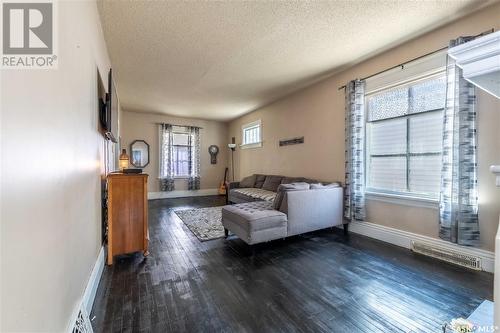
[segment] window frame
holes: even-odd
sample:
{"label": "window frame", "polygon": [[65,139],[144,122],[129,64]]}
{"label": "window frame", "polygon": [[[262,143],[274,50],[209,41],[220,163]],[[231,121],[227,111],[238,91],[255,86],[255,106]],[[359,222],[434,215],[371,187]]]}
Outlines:
{"label": "window frame", "polygon": [[[364,99],[365,105],[365,162],[365,191],[369,199],[382,201],[399,203],[406,200],[418,206],[423,205],[430,208],[434,208],[439,199],[439,193],[432,195],[419,192],[405,191],[397,191],[371,187],[369,185],[370,168],[368,166],[371,157],[405,157],[406,171],[406,189],[409,189],[410,175],[410,167],[409,169],[410,158],[416,156],[431,156],[442,155],[442,148],[440,152],[410,153],[410,120],[423,115],[441,112],[444,117],[445,106],[442,108],[407,114],[385,119],[379,119],[372,121],[368,121],[368,98],[373,95],[399,87],[404,86],[411,86],[420,82],[440,77],[446,77],[446,68],[439,68],[439,70],[424,74],[407,78],[391,84],[365,93]],[[406,153],[396,154],[370,154],[370,146],[369,141],[370,133],[369,124],[374,123],[394,120],[396,119],[405,119],[406,123]]]}
{"label": "window frame", "polygon": [[[241,135],[242,133],[242,143],[239,147],[243,149],[252,148],[257,148],[262,147],[262,142],[263,144],[262,137],[262,123],[260,118],[259,120],[253,121],[253,122],[242,125],[242,130]],[[245,131],[257,127],[259,128],[259,137],[257,142],[246,143],[245,140]]]}
{"label": "window frame", "polygon": [[[176,134],[180,134],[189,136],[189,133],[186,131],[182,131],[178,130],[176,131],[172,131],[172,141]],[[188,150],[189,153],[189,147],[190,149],[189,143],[185,145],[176,145],[172,143],[172,150],[174,153],[175,156],[175,148],[178,147],[186,147]],[[174,172],[174,179],[185,179],[190,177],[189,173],[185,175],[176,175]],[[175,158],[173,158],[172,163],[175,163]],[[189,160],[186,161],[189,162]],[[174,170],[175,172],[175,167]]]}

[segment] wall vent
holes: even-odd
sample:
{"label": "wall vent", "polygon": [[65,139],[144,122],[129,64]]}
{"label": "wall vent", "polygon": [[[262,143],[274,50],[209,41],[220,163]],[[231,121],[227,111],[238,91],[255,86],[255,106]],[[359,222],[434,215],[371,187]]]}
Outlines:
{"label": "wall vent", "polygon": [[75,322],[72,331],[72,333],[93,333],[93,331],[91,323],[89,319],[89,316],[83,305],[81,305]]}
{"label": "wall vent", "polygon": [[432,257],[438,259],[468,268],[476,270],[481,270],[481,259],[478,257],[470,255],[465,255],[457,251],[454,251],[417,242],[413,241],[411,243],[411,250],[417,253]]}

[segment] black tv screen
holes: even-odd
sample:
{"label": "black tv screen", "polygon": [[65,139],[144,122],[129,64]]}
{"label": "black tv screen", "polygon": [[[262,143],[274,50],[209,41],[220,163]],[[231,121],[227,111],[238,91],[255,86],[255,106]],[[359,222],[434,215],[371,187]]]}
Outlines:
{"label": "black tv screen", "polygon": [[116,89],[113,81],[112,72],[111,68],[108,75],[108,87],[107,92],[105,96],[105,100],[100,99],[99,106],[100,110],[99,114],[100,124],[104,131],[105,137],[113,142],[117,142],[116,138],[118,137],[118,105],[116,95]]}

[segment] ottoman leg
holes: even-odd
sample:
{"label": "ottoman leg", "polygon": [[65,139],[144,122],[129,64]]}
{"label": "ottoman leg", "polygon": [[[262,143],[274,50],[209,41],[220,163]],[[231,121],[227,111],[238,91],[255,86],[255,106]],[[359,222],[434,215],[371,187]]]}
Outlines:
{"label": "ottoman leg", "polygon": [[345,235],[347,236],[348,234],[349,228],[349,224],[347,223],[345,224],[343,224],[344,234]]}
{"label": "ottoman leg", "polygon": [[227,238],[229,234],[229,230],[225,228],[224,229],[225,238]]}

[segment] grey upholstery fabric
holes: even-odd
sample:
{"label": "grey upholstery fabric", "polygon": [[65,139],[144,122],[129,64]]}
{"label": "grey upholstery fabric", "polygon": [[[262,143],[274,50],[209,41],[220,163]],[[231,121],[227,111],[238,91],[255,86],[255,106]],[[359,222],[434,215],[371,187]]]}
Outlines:
{"label": "grey upholstery fabric", "polygon": [[257,188],[262,188],[263,185],[265,181],[266,177],[266,175],[258,174],[256,174],[256,179],[254,187]]}
{"label": "grey upholstery fabric", "polygon": [[255,244],[269,241],[277,239],[284,238],[287,236],[287,227],[286,222],[281,226],[268,229],[261,230],[250,232],[250,233],[243,229],[240,224],[234,222],[226,218],[223,222],[224,228],[228,229],[233,233],[237,235],[240,239],[251,245]]}
{"label": "grey upholstery fabric", "polygon": [[[297,184],[279,185],[284,196],[279,210],[273,209],[274,202],[266,201],[258,201],[226,206],[222,207],[222,223],[224,227],[232,232],[248,244],[254,244],[325,228],[343,224],[342,206],[343,198],[343,189],[339,186],[329,186],[313,190],[309,190],[309,184],[301,183],[305,190],[297,189],[283,192],[283,189],[297,187]],[[260,189],[241,188],[243,189],[232,189],[231,192],[251,190],[258,191],[272,192]]]}
{"label": "grey upholstery fabric", "polygon": [[298,190],[308,190],[310,187],[309,183],[301,182],[300,183],[296,183],[284,184],[279,185],[277,193],[275,198],[273,202],[273,208],[277,210],[279,210],[281,206],[284,196],[285,196],[285,192],[289,191]]}
{"label": "grey upholstery fabric", "polygon": [[244,178],[240,181],[240,187],[245,188],[253,188],[255,184],[256,180],[256,176],[255,174]]}
{"label": "grey upholstery fabric", "polygon": [[[336,186],[325,183],[320,183],[316,180],[300,177],[287,177],[272,175],[255,174],[245,178],[239,182],[230,182],[228,188],[228,201],[235,204],[263,200],[267,200],[271,201],[275,199],[272,193],[267,193],[246,191],[247,188],[263,189],[263,190],[276,193],[278,189],[279,185],[303,182],[311,184],[315,184],[313,188],[318,189],[326,185],[330,187]],[[279,198],[278,202],[276,202],[276,209],[279,209],[282,198]],[[246,189],[242,191],[233,191],[233,189]],[[340,185],[339,183],[331,183]]]}
{"label": "grey upholstery fabric", "polygon": [[225,228],[232,231],[241,239],[250,244],[254,244],[262,242],[286,237],[287,231],[287,219],[286,215],[278,211],[272,209],[272,202],[263,201],[224,206],[222,209],[222,223]]}
{"label": "grey upholstery fabric", "polygon": [[231,220],[236,223],[240,224],[247,232],[271,228],[283,225],[283,222],[287,221],[287,216],[283,213],[273,209],[271,202],[261,201],[256,202],[252,202],[234,205],[225,206],[222,210],[222,215],[226,218]]}
{"label": "grey upholstery fabric", "polygon": [[266,190],[258,188],[237,188],[239,189],[234,189],[230,191],[230,199],[232,195],[233,196],[238,196],[242,198],[248,198],[247,202],[248,201],[256,201],[253,199],[269,201],[273,201],[276,195],[276,192]]}
{"label": "grey upholstery fabric", "polygon": [[263,184],[262,189],[264,189],[270,191],[277,192],[278,188],[278,187],[281,183],[281,181],[283,177],[281,176],[271,175],[267,175],[265,181]]}
{"label": "grey upholstery fabric", "polygon": [[287,225],[287,236],[296,235],[312,231],[343,224],[343,191],[342,187],[336,187],[334,188],[299,191],[290,191],[286,193],[282,206],[286,203]]}
{"label": "grey upholstery fabric", "polygon": [[232,189],[229,191],[228,198],[229,202],[237,204],[256,201],[260,201],[263,199],[261,199],[247,195],[238,191],[235,190],[237,189]]}

